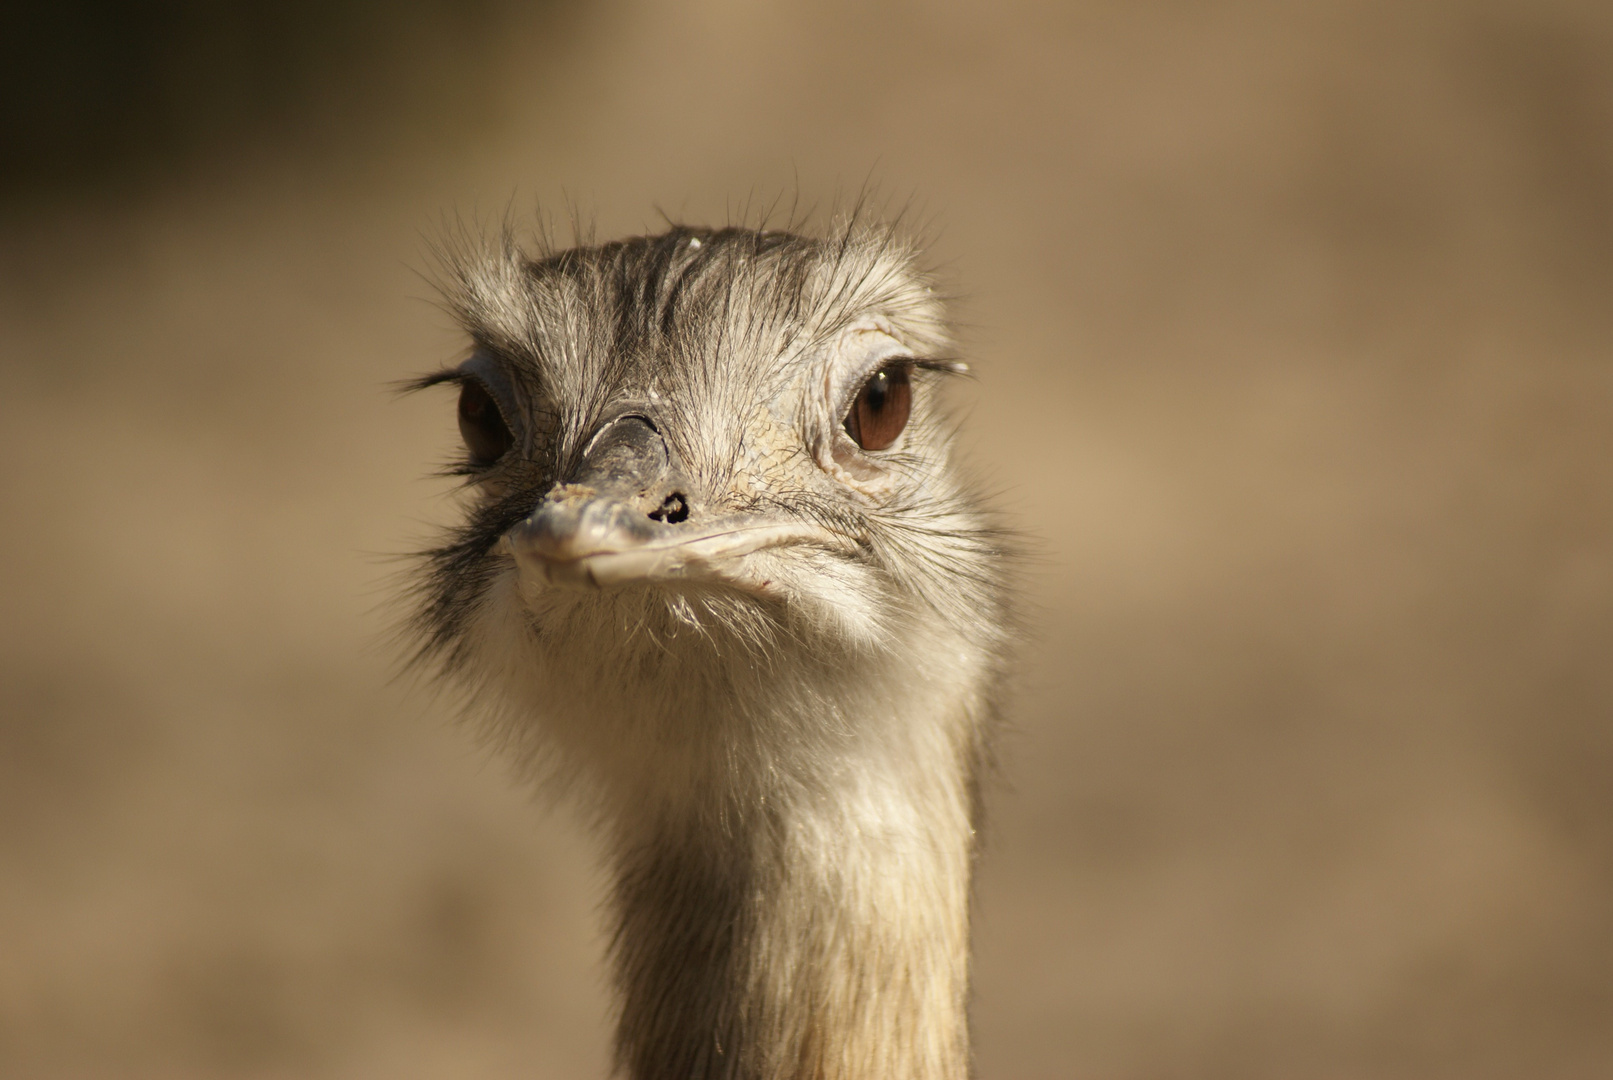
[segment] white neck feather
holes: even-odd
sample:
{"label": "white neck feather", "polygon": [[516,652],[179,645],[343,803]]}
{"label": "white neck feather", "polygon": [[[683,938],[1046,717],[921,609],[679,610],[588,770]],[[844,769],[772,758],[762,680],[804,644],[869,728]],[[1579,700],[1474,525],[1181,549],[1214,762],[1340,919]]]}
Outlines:
{"label": "white neck feather", "polygon": [[[655,608],[614,611],[536,654],[522,647],[500,675],[520,712],[522,698],[543,715],[543,743],[598,806],[616,874],[614,959],[622,1007],[618,1061],[633,1080],[734,1080],[963,1080],[968,1074],[968,931],[976,771],[988,658],[945,630],[916,621],[900,628],[910,652],[856,650],[829,657],[806,647],[759,654],[644,621],[635,647],[622,648],[619,621]],[[521,639],[494,624],[486,640]],[[525,619],[513,602],[508,617]]]}
{"label": "white neck feather", "polygon": [[617,857],[617,972],[624,1005],[618,1052],[632,1077],[765,1077],[771,1080],[961,1080],[967,1073],[968,906],[973,837],[967,765],[960,747],[926,746],[906,761],[863,761],[805,785],[784,784],[743,812],[731,812],[726,828],[708,828],[710,806],[688,818],[652,801],[623,831]]}

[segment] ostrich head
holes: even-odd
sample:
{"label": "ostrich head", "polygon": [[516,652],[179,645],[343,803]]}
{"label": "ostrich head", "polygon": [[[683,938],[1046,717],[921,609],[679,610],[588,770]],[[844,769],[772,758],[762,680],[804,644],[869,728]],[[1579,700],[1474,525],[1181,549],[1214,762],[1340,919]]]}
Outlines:
{"label": "ostrich head", "polygon": [[508,239],[490,249],[467,248],[448,260],[448,301],[472,341],[468,360],[418,384],[456,384],[468,493],[464,520],[425,560],[417,615],[422,657],[459,682],[522,759],[579,796],[601,826],[613,870],[619,1065],[634,1077],[961,1077],[967,1074],[967,908],[978,769],[1000,679],[1005,617],[1000,538],[955,469],[938,384],[954,371],[939,300],[893,231],[847,226],[828,239],[745,229],[684,229],[600,246],[528,254]]}

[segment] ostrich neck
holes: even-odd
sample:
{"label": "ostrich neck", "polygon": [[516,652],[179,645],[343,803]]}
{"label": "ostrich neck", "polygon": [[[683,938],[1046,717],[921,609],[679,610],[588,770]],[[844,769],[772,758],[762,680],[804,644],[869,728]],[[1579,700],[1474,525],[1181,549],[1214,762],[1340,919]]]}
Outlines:
{"label": "ostrich neck", "polygon": [[621,1068],[635,1080],[962,1080],[970,1073],[967,1024],[969,883],[973,846],[970,740],[949,735],[966,724],[937,724],[933,717],[897,717],[891,729],[912,733],[879,753],[855,747],[801,775],[788,772],[766,789],[718,792],[697,810],[649,800],[618,846],[614,959],[623,1004],[616,1048]]}

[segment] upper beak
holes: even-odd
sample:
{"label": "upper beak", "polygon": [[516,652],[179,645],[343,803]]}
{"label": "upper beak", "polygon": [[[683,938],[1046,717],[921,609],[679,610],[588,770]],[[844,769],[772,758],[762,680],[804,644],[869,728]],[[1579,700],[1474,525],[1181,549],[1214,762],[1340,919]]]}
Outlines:
{"label": "upper beak", "polygon": [[629,413],[607,423],[590,441],[570,479],[551,490],[532,515],[509,531],[502,542],[524,572],[556,585],[604,588],[640,580],[685,577],[734,578],[719,563],[766,547],[805,542],[845,544],[845,539],[813,525],[781,522],[749,515],[732,515],[700,522],[690,521],[688,485],[675,465],[661,435],[646,417]]}

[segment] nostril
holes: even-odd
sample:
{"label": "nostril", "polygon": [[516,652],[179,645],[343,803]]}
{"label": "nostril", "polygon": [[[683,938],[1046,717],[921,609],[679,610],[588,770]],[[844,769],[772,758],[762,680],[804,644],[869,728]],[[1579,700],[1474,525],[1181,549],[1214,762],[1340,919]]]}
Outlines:
{"label": "nostril", "polygon": [[651,519],[670,524],[676,524],[688,519],[688,507],[686,498],[681,492],[674,492],[665,499],[659,507],[648,515]]}

